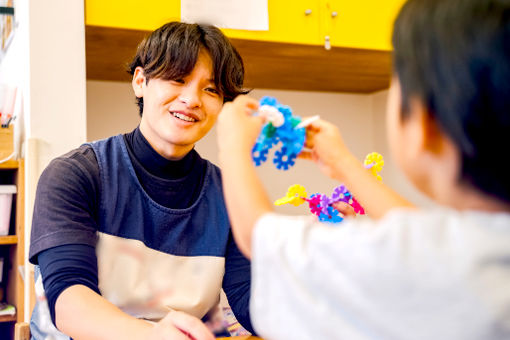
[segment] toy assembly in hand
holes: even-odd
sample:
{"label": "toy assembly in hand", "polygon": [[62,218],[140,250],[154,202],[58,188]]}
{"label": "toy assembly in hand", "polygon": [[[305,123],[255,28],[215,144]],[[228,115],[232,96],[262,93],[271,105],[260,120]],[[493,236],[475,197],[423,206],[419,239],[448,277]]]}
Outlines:
{"label": "toy assembly in hand", "polygon": [[[331,198],[324,194],[314,194],[308,197],[305,188],[301,185],[297,184],[290,186],[285,197],[276,200],[274,204],[278,206],[285,204],[290,204],[298,206],[307,201],[311,212],[317,216],[320,221],[326,222],[337,223],[341,222],[343,218],[338,211],[332,205],[338,202],[344,202],[352,206],[356,214],[365,214],[364,209],[343,184],[334,189]],[[382,180],[378,173],[384,165],[384,160],[380,154],[374,152],[366,156],[364,163],[365,168],[369,169],[378,180]]]}
{"label": "toy assembly in hand", "polygon": [[[287,170],[295,164],[295,160],[304,147],[305,139],[305,127],[307,122],[303,122],[301,118],[293,115],[290,107],[279,103],[275,98],[266,96],[260,100],[259,115],[265,116],[268,122],[264,125],[255,145],[252,150],[252,156],[255,166],[259,166],[268,159],[269,150],[281,142],[281,148],[275,152],[273,162],[278,170]],[[341,222],[343,218],[333,205],[338,202],[344,202],[352,206],[356,214],[365,214],[364,209],[347,189],[344,185],[337,186],[330,197],[324,194],[315,194],[308,197],[304,187],[297,184],[290,187],[285,197],[279,199],[273,204],[277,205],[290,204],[297,206],[307,202],[312,213],[319,217],[320,221],[335,223]],[[383,156],[374,152],[366,156],[364,163],[365,168],[369,169],[377,179],[381,180],[380,172],[384,164]]]}
{"label": "toy assembly in hand", "polygon": [[290,107],[279,103],[275,98],[265,96],[260,101],[259,114],[265,116],[268,122],[264,125],[260,134],[252,150],[252,157],[256,166],[259,166],[267,160],[269,150],[281,142],[281,148],[275,152],[273,162],[278,170],[287,170],[295,164],[295,159],[304,147],[305,139],[305,128],[299,125],[301,122],[301,118],[293,115]]}

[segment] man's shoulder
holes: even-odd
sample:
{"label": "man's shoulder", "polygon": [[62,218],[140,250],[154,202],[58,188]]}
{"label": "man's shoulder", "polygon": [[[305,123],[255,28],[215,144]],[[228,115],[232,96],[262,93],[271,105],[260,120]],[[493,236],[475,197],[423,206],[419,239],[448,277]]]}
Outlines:
{"label": "man's shoulder", "polygon": [[74,160],[80,162],[84,161],[85,160],[92,161],[96,160],[95,154],[93,149],[91,145],[89,144],[82,144],[82,145],[58,157],[57,158],[57,159],[66,160]]}
{"label": "man's shoulder", "polygon": [[90,179],[99,177],[99,167],[95,153],[92,147],[88,144],[84,144],[79,147],[72,150],[60,156],[53,159],[48,165],[41,176],[41,180],[48,178],[51,180],[55,180],[60,181],[64,179],[69,180],[73,178],[86,178]]}

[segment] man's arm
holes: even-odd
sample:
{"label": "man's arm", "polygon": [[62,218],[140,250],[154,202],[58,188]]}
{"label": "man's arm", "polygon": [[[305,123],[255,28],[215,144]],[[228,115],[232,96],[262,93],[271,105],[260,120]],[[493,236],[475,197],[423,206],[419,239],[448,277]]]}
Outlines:
{"label": "man's arm", "polygon": [[59,296],[56,302],[55,308],[56,316],[56,325],[59,330],[73,338],[86,340],[91,339],[99,340],[102,339],[146,339],[153,325],[137,319],[126,314],[92,290],[86,286],[80,285],[74,285],[64,290]]}
{"label": "man's arm", "polygon": [[236,318],[242,326],[253,334],[255,334],[251,323],[249,307],[250,301],[251,279],[251,262],[243,256],[237,247],[233,239],[233,235],[229,235],[229,240],[227,246],[227,251],[225,257],[225,273],[223,281],[223,289],[227,297],[230,306]]}
{"label": "man's arm", "polygon": [[174,311],[169,312],[166,317],[154,325],[142,320],[137,319],[123,312],[117,307],[87,287],[80,285],[75,285],[66,289],[59,297],[56,304],[57,326],[61,331],[73,338],[87,340],[134,339],[132,340],[147,339],[178,340],[200,339],[205,340],[213,340],[214,336],[199,319],[182,312]]}

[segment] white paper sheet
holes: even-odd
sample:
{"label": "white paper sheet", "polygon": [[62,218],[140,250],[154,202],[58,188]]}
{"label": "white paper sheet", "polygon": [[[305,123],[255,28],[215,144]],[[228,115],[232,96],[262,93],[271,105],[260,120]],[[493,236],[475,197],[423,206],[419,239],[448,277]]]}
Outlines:
{"label": "white paper sheet", "polygon": [[268,16],[268,0],[181,0],[181,21],[191,23],[205,23],[214,25],[221,28],[239,29],[248,30],[263,31],[269,29]]}

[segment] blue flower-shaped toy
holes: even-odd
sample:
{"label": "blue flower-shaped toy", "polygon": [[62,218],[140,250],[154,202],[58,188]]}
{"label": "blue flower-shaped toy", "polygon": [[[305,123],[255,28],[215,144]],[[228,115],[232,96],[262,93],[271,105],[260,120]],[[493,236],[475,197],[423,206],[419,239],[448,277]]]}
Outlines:
{"label": "blue flower-shaped toy", "polygon": [[274,156],[273,161],[277,169],[283,170],[287,170],[295,164],[295,160],[303,148],[305,141],[305,128],[297,125],[302,121],[300,117],[292,115],[292,111],[290,107],[279,103],[275,98],[266,96],[260,100],[259,113],[265,115],[268,121],[264,126],[252,150],[252,158],[257,167],[267,160],[268,153],[271,148],[276,145],[281,145],[280,149],[276,151]]}

